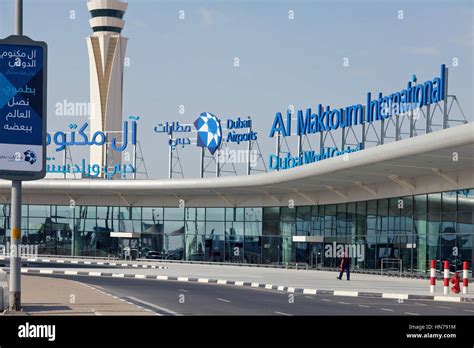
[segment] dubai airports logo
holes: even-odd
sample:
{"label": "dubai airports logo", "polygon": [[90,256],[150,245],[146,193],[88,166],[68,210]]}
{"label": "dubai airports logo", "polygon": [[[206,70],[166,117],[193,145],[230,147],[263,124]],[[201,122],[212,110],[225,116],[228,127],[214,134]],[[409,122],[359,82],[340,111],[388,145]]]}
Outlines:
{"label": "dubai airports logo", "polygon": [[222,131],[220,121],[216,116],[212,114],[204,111],[194,123],[194,125],[198,133],[197,138],[197,146],[202,147],[207,147],[211,154],[214,154],[219,147],[221,143],[222,139]]}
{"label": "dubai airports logo", "polygon": [[24,160],[32,165],[37,161],[37,156],[35,152],[31,150],[28,150],[24,152]]}

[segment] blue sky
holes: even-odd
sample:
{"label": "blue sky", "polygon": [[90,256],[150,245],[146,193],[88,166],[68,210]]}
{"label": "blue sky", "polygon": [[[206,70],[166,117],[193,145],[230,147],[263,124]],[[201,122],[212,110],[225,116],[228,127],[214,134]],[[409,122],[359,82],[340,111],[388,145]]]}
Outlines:
{"label": "blue sky", "polygon": [[[163,120],[193,122],[202,111],[209,111],[224,118],[252,116],[264,155],[274,149],[274,142],[267,137],[276,112],[284,112],[290,104],[298,108],[316,107],[319,103],[339,107],[364,102],[368,91],[388,93],[403,89],[413,73],[422,81],[438,76],[440,64],[445,63],[450,69],[450,94],[456,94],[468,118],[472,120],[473,100],[474,5],[471,1],[178,1],[131,0],[125,17],[126,23],[123,35],[130,39],[126,55],[130,60],[130,66],[125,69],[124,116],[140,114],[140,135],[150,178],[167,178],[167,138],[153,132],[153,127]],[[91,32],[86,0],[25,0],[25,35],[48,42],[50,51],[49,68],[49,131],[65,130],[71,122],[87,122],[87,117],[55,116],[55,104],[65,99],[72,102],[87,102],[89,98],[89,73],[87,49],[85,39]],[[13,0],[0,0],[0,37],[11,35],[13,28]],[[199,150],[193,146],[180,153],[186,177],[197,176]],[[179,20],[179,10],[185,10],[185,20]],[[179,115],[179,105],[185,105],[185,115]],[[72,154],[76,160],[84,156],[80,151]],[[239,57],[240,67],[234,67],[234,57]],[[349,67],[342,66],[344,57],[349,58]],[[458,58],[459,66],[452,67],[453,58]],[[288,19],[290,10],[294,12],[294,19]],[[398,19],[399,11],[403,11],[403,19]],[[74,10],[75,20],[69,17]]]}

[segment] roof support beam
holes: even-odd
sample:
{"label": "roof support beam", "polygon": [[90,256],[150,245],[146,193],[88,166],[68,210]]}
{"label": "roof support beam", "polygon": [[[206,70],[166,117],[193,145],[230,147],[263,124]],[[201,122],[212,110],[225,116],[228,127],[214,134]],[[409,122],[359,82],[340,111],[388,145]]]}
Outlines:
{"label": "roof support beam", "polygon": [[317,205],[317,202],[315,201],[305,194],[301,192],[297,189],[293,189],[294,192],[302,197],[308,201],[313,205]]}
{"label": "roof support beam", "polygon": [[389,179],[403,187],[408,189],[412,191],[415,191],[415,186],[406,179],[401,178],[400,176],[394,175],[388,175]]}
{"label": "roof support beam", "polygon": [[71,204],[71,201],[73,201],[75,206],[76,199],[67,192],[63,191],[60,191],[67,196]]}
{"label": "roof support beam", "polygon": [[235,205],[225,197],[222,193],[218,192],[215,192],[219,197],[229,205],[232,207],[235,207]]}
{"label": "roof support beam", "polygon": [[441,177],[450,183],[454,185],[458,185],[457,178],[451,176],[443,171],[439,168],[432,168],[433,173]]}
{"label": "roof support beam", "polygon": [[185,200],[176,194],[173,194],[176,199],[177,199],[179,203],[180,205],[182,200],[183,201],[185,202]]}
{"label": "roof support beam", "polygon": [[333,186],[327,186],[327,189],[336,194],[344,199],[347,199],[347,195],[334,188]]}
{"label": "roof support beam", "polygon": [[277,198],[270,193],[266,191],[264,191],[264,194],[274,201],[275,203],[279,204],[280,202]]}
{"label": "roof support beam", "polygon": [[127,204],[127,206],[131,207],[132,205],[133,204],[129,202],[121,193],[117,193],[120,198]]}
{"label": "roof support beam", "polygon": [[366,185],[361,182],[356,181],[355,184],[356,185],[361,188],[365,190],[376,197],[377,193],[376,189],[370,188],[370,187]]}

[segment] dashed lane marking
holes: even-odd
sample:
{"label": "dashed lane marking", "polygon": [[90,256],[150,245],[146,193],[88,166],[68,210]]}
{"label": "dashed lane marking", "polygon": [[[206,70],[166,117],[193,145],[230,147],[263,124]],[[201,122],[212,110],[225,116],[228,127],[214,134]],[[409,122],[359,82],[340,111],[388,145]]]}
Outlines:
{"label": "dashed lane marking", "polygon": [[232,301],[220,298],[215,298],[219,301],[229,303]]}
{"label": "dashed lane marking", "polygon": [[[131,296],[130,296],[126,298],[128,299],[137,302],[146,307],[155,309],[156,310],[152,311],[158,315],[165,315],[163,314],[178,316],[182,316],[182,314],[178,313],[166,308],[141,300]],[[137,306],[137,303],[133,305]]]}

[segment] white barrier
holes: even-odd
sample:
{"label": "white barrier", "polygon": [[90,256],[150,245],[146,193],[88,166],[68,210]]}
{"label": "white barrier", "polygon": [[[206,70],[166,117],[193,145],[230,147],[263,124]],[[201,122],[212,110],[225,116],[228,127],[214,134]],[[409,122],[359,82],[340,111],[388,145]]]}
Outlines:
{"label": "white barrier", "polygon": [[7,273],[3,271],[0,270],[0,312],[1,312],[8,309],[9,303],[9,292],[7,280]]}

